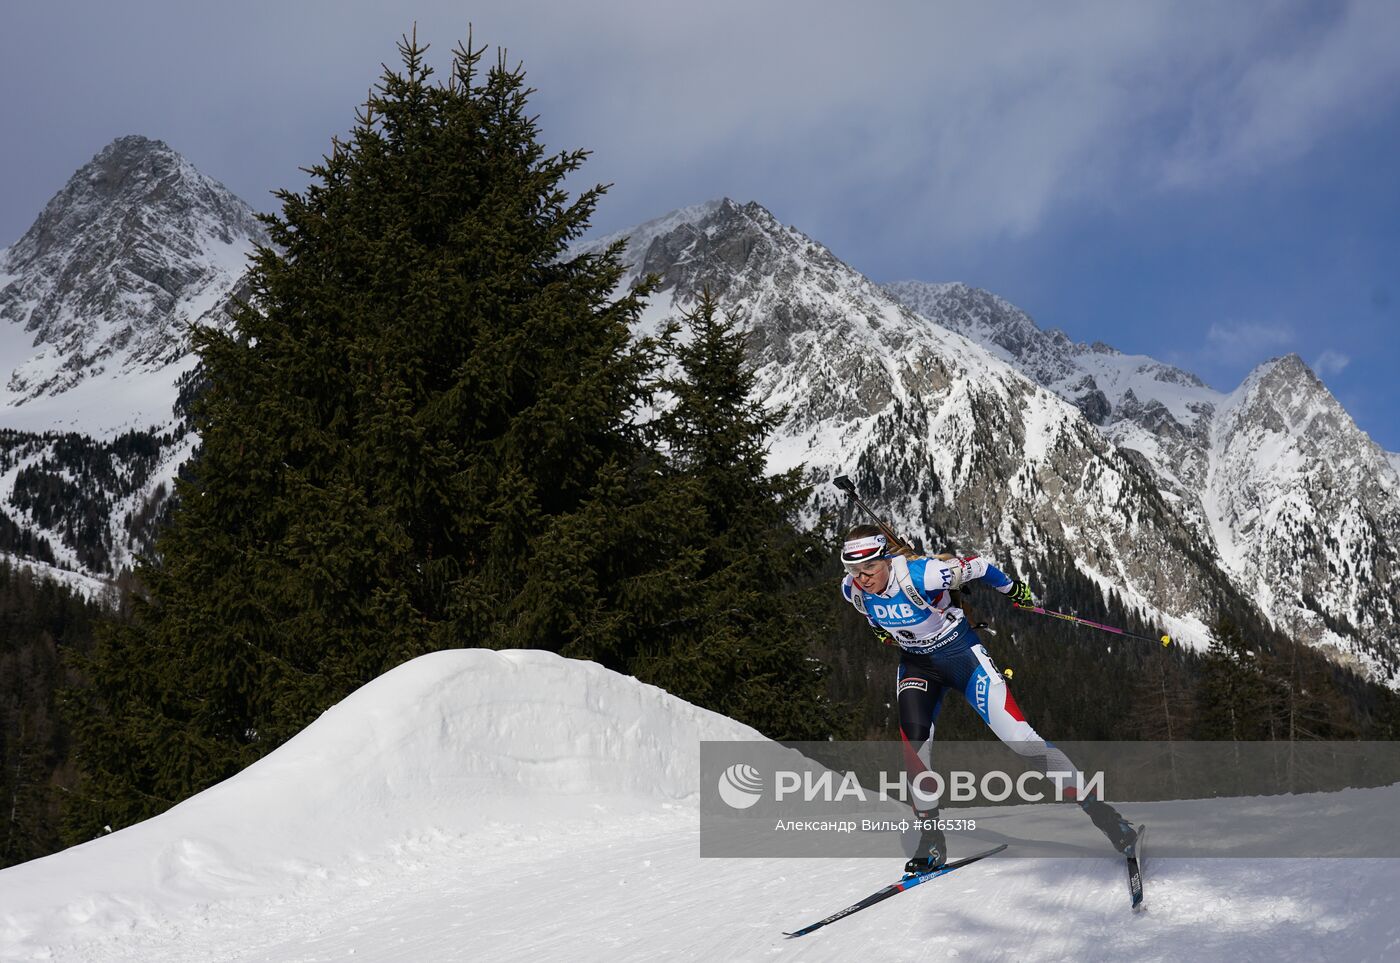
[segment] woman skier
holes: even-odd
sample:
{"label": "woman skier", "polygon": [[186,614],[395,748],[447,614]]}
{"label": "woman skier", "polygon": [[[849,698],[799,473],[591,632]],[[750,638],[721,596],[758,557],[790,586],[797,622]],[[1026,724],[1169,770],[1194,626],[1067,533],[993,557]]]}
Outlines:
{"label": "woman skier", "polygon": [[[841,587],[846,600],[865,616],[882,641],[896,643],[902,652],[897,675],[897,702],[908,773],[911,779],[929,767],[934,725],[947,690],[960,692],[997,736],[1044,773],[1069,774],[1064,796],[1073,799],[1076,770],[1062,751],[1042,739],[1022,715],[1002,675],[950,594],[975,580],[991,586],[1016,604],[1037,604],[1029,587],[978,556],[921,557],[894,543],[874,525],[860,525],[846,535],[840,556],[847,572]],[[924,808],[915,803],[915,814],[925,825],[914,856],[906,863],[905,872],[913,875],[939,868],[946,860],[946,839],[937,825],[937,801]],[[1076,800],[1118,851],[1128,853],[1137,835],[1132,826],[1110,805],[1093,797]]]}

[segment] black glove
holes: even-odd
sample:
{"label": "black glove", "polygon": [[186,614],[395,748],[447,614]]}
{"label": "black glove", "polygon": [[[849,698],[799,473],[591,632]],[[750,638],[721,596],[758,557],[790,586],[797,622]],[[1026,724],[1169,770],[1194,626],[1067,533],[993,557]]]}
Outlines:
{"label": "black glove", "polygon": [[876,638],[880,643],[888,645],[895,644],[895,640],[891,634],[881,627],[875,627],[874,631]]}
{"label": "black glove", "polygon": [[1027,584],[1018,580],[1013,582],[1011,588],[1006,594],[1008,599],[1013,603],[1024,606],[1035,607],[1040,604]]}

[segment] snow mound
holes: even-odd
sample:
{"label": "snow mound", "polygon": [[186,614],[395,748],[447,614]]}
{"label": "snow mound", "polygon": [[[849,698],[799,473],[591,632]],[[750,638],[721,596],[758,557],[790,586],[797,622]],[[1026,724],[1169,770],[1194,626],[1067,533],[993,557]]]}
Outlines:
{"label": "snow mound", "polygon": [[369,863],[424,837],[444,840],[538,831],[543,824],[609,821],[698,804],[700,740],[763,739],[757,731],[601,666],[540,651],[450,650],[419,657],[362,687],[265,759],[155,818],[72,849],[0,872],[0,959],[40,934],[81,931],[100,936],[228,897],[288,890],[303,880],[324,879],[349,862]]}

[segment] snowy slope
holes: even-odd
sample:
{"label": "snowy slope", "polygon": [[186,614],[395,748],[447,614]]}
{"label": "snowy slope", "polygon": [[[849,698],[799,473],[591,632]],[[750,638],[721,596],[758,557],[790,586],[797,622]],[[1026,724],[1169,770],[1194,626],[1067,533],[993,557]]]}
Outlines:
{"label": "snowy slope", "polygon": [[91,601],[105,600],[115,606],[115,588],[111,583],[73,571],[6,552],[0,552],[0,560],[36,581],[52,580],[61,584],[69,591]]}
{"label": "snowy slope", "polygon": [[1116,859],[996,859],[930,884],[796,942],[780,933],[824,916],[885,883],[899,870],[884,860],[699,859],[697,842],[698,740],[759,738],[754,731],[600,667],[539,652],[440,652],[408,663],[361,689],[268,758],[156,819],[53,856],[0,872],[0,960],[134,961],[533,960],[968,960],[1383,959],[1400,939],[1400,860],[1158,860],[1149,868],[1149,913],[1132,917]]}
{"label": "snowy slope", "polygon": [[1125,355],[1106,345],[1074,343],[1061,331],[1040,329],[1026,313],[991,293],[960,284],[907,281],[884,285],[884,290],[919,314],[962,333],[1085,413],[1118,448],[1139,454],[1184,520],[1203,537],[1235,586],[1286,632],[1318,647],[1370,678],[1400,687],[1400,491],[1395,455],[1384,452],[1360,429],[1321,382],[1296,355],[1261,363],[1233,393],[1218,393],[1187,372],[1143,355]]}
{"label": "snowy slope", "polygon": [[[742,318],[757,373],[757,395],[787,412],[771,443],[770,465],[779,470],[804,462],[820,480],[849,472],[890,511],[897,526],[937,548],[984,552],[1034,578],[1038,560],[1061,550],[1078,561],[1081,572],[1187,644],[1204,644],[1222,574],[1213,566],[1203,527],[1193,529],[1164,501],[1151,474],[1117,448],[1078,408],[1025,376],[996,353],[910,310],[801,231],[781,224],[757,203],[737,204],[728,199],[684,209],[623,234],[581,246],[586,251],[625,238],[626,284],[646,273],[661,279],[639,326],[644,332],[689,306],[708,287],[724,310]],[[813,508],[835,507],[840,495],[821,484]]]}
{"label": "snowy slope", "polygon": [[103,941],[135,924],[200,912],[201,905],[253,895],[320,890],[329,881],[355,888],[437,840],[478,850],[521,836],[555,836],[557,824],[578,832],[601,823],[655,819],[690,800],[698,790],[699,739],[761,739],[752,729],[595,666],[539,652],[469,650],[438,653],[415,660],[363,687],[270,756],[161,816],[79,847],[0,873],[0,958],[60,933]]}
{"label": "snowy slope", "polygon": [[97,436],[170,423],[175,381],[192,366],[187,335],[190,324],[222,323],[225,305],[246,271],[249,254],[268,237],[250,207],[162,142],[131,135],[115,140],[79,169],[17,242],[0,254],[0,427],[31,431],[74,430]]}
{"label": "snowy slope", "polygon": [[1293,633],[1333,652],[1339,659],[1393,685],[1400,672],[1400,477],[1387,455],[1357,425],[1296,354],[1260,364],[1219,407],[1212,425],[1209,473],[1203,499],[1220,555],[1229,571],[1261,601],[1266,611]]}

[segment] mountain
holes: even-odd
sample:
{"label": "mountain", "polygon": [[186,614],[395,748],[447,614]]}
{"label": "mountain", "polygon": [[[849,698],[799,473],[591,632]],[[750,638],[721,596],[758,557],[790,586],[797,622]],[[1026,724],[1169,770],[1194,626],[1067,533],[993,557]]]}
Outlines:
{"label": "mountain", "polygon": [[71,429],[98,436],[170,422],[171,385],[190,365],[187,331],[191,324],[216,322],[246,270],[248,255],[268,237],[250,207],[161,142],[131,135],[112,142],[72,176],[21,239],[0,255],[0,365],[0,426],[34,431]]}
{"label": "mountain", "polygon": [[[805,462],[821,481],[847,471],[901,527],[932,547],[982,551],[1043,585],[1068,564],[1107,596],[1110,592],[1189,643],[1202,644],[1220,607],[1251,608],[1218,566],[1200,531],[1183,520],[1139,458],[1126,455],[1078,408],[1036,383],[977,343],[912,311],[796,229],[783,226],[762,206],[723,200],[693,207],[579,248],[588,251],[622,240],[629,281],[654,273],[661,283],[638,327],[648,331],[692,302],[708,286],[724,310],[744,317],[761,396],[787,412],[770,451],[774,469]],[[819,484],[813,508],[842,508],[839,494]]]}
{"label": "mountain", "polygon": [[[916,960],[945,947],[971,959],[1385,959],[1400,935],[1400,862],[1388,859],[1159,859],[1147,876],[1149,912],[1130,919],[1119,860],[1015,857],[1019,807],[977,811],[978,830],[948,834],[956,857],[1006,839],[1011,851],[833,924],[798,943],[782,936],[892,882],[904,858],[701,858],[699,741],[761,742],[754,730],[594,664],[537,651],[449,650],[414,659],[364,686],[261,761],[157,817],[59,853],[0,871],[0,959],[173,963],[192,959],[280,961],[335,960],[759,960],[794,954],[802,960]],[[1149,804],[1163,844],[1219,823],[1230,802],[1212,799]],[[1357,800],[1394,807],[1395,789],[1329,793],[1320,809],[1336,824],[1366,816]],[[1294,829],[1295,797],[1247,798],[1248,818]],[[1036,826],[1057,833],[1070,822],[1093,834],[1076,807],[1048,805]]]}
{"label": "mountain", "polygon": [[231,298],[239,293],[249,254],[268,237],[249,206],[160,141],[130,135],[114,141],[74,174],[20,240],[0,254],[0,550],[25,555],[32,563],[97,576],[114,575],[148,542],[179,466],[187,459],[195,441],[174,409],[195,365],[187,334],[191,324],[224,324]]}
{"label": "mountain", "polygon": [[[709,286],[725,311],[742,315],[763,398],[786,411],[770,453],[775,470],[806,462],[819,482],[848,472],[896,523],[932,548],[983,551],[1073,606],[1121,606],[1189,643],[1203,644],[1217,615],[1298,632],[1375,676],[1395,681],[1398,639],[1389,592],[1395,546],[1393,459],[1367,441],[1314,378],[1306,385],[1328,416],[1310,420],[1270,392],[1224,395],[1179,368],[1044,330],[1004,299],[960,284],[878,286],[760,206],[725,199],[685,208],[576,250],[622,242],[629,283],[648,273],[662,280],[638,324],[638,333],[656,330]],[[131,136],[114,142],[75,175],[21,240],[0,255],[0,367],[7,378],[0,402],[0,551],[86,576],[111,578],[143,550],[167,509],[172,479],[197,442],[174,408],[194,368],[185,331],[191,323],[223,324],[249,251],[267,239],[250,208],[162,143]],[[1332,583],[1321,585],[1321,569],[1287,561],[1295,532],[1268,506],[1281,497],[1308,502]],[[1300,470],[1274,485],[1258,419],[1287,426],[1273,441],[1338,468]],[[818,484],[810,512],[847,509],[834,489]]]}
{"label": "mountain", "polygon": [[960,332],[1029,377],[1079,408],[1111,440],[1123,449],[1143,453],[1167,493],[1186,499],[1194,523],[1203,522],[1188,496],[1201,490],[1208,467],[1203,454],[1214,410],[1224,397],[1191,373],[1143,355],[1127,355],[1101,342],[1086,344],[1072,341],[1062,330],[1041,328],[1023,311],[996,295],[964,284],[905,281],[881,285],[884,290],[906,307],[942,326]]}
{"label": "mountain", "polygon": [[1400,669],[1400,632],[1395,587],[1400,578],[1400,486],[1395,459],[1364,434],[1311,370],[1295,354],[1263,363],[1230,395],[1213,390],[1192,374],[1143,355],[1126,355],[1107,345],[1074,343],[1061,331],[1040,329],[1027,314],[992,294],[960,284],[905,282],[884,285],[884,290],[921,316],[967,335],[1027,376],[1081,409],[1122,451],[1135,454],[1152,471],[1163,493],[1206,541],[1240,591],[1256,601],[1279,628],[1327,651],[1367,676],[1394,682]]}
{"label": "mountain", "polygon": [[1219,406],[1212,424],[1209,473],[1203,499],[1219,555],[1234,576],[1286,630],[1380,677],[1394,678],[1400,632],[1400,478],[1387,454],[1359,429],[1340,404],[1296,354],[1263,363]]}

